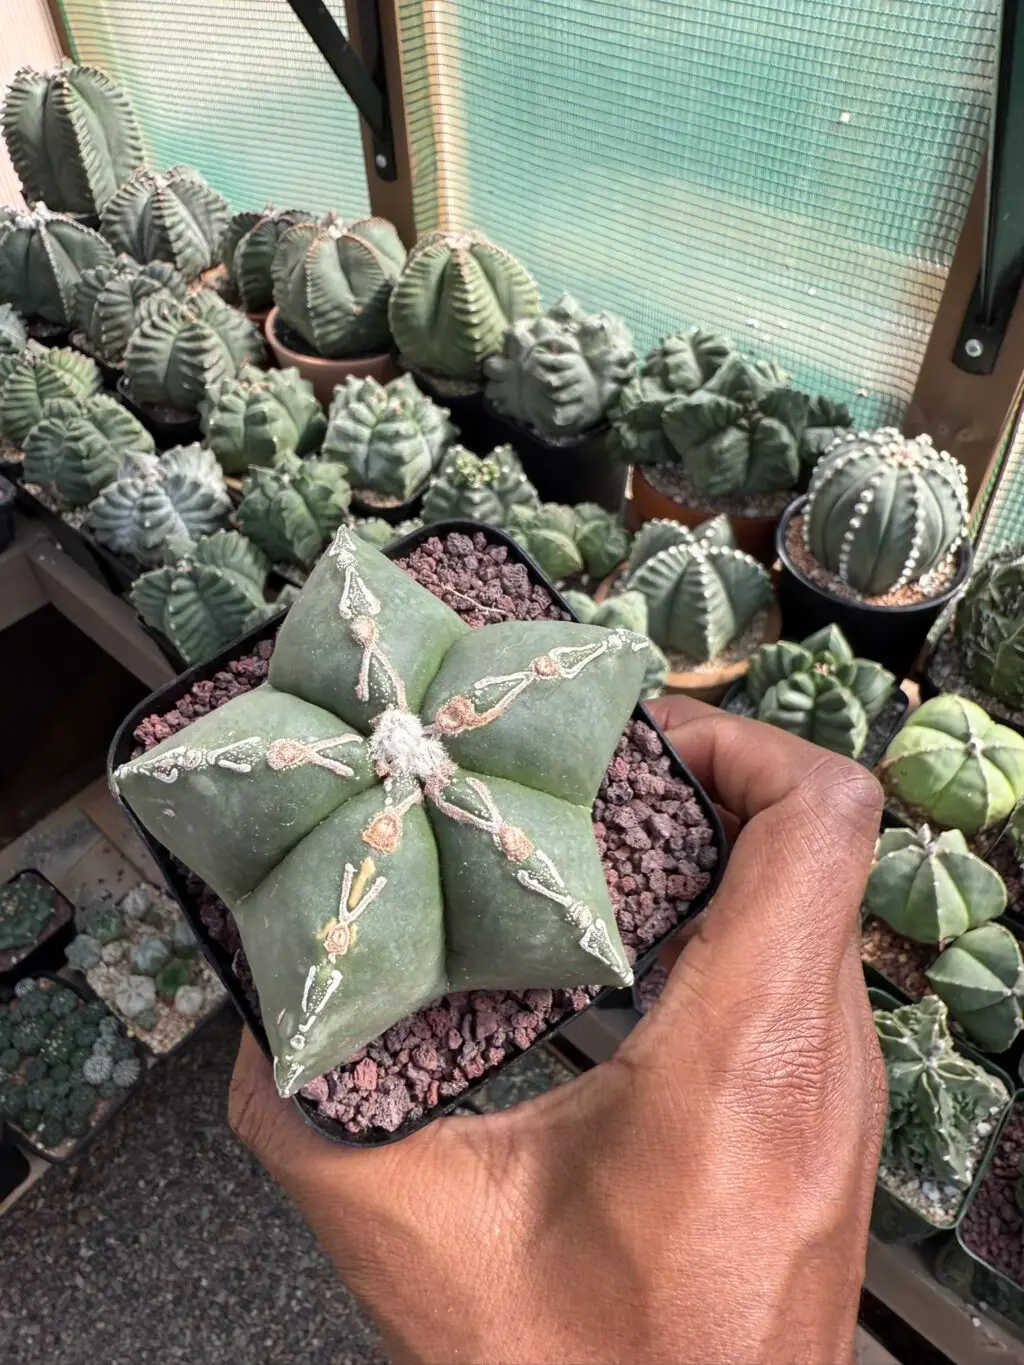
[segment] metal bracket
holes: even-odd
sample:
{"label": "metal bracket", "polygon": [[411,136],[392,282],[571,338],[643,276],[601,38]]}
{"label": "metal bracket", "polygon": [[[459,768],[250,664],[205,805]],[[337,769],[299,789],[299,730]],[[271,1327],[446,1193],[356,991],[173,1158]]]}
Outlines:
{"label": "metal bracket", "polygon": [[323,0],[286,0],[290,7],[302,24],[351,100],[370,131],[373,141],[374,166],[381,179],[391,181],[397,178],[393,137],[386,83],[377,0],[361,0],[359,7],[360,38],[370,64],[364,63],[339,27]]}

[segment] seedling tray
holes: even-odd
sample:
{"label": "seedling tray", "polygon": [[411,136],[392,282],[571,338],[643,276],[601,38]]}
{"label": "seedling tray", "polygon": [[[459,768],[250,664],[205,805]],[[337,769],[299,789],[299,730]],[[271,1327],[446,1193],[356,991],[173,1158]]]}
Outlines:
{"label": "seedling tray", "polygon": [[24,879],[34,881],[45,886],[54,898],[54,911],[43,932],[27,950],[19,955],[19,948],[0,951],[0,984],[7,985],[22,977],[36,975],[44,971],[56,971],[64,964],[66,947],[75,934],[74,917],[74,906],[47,877],[34,868],[25,868],[13,875],[3,885],[8,885]]}

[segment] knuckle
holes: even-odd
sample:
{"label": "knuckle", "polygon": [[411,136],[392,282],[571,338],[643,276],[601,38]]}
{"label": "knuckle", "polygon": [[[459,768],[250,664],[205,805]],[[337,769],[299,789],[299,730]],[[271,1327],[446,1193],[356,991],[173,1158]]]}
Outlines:
{"label": "knuckle", "polygon": [[805,779],[805,798],[829,821],[857,827],[877,827],[881,816],[883,801],[882,789],[876,778],[858,762],[835,754],[829,754],[817,762]]}

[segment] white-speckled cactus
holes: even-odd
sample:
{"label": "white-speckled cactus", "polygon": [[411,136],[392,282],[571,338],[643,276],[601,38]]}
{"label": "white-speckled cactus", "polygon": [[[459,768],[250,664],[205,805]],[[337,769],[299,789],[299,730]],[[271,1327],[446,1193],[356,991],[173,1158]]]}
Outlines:
{"label": "white-speckled cactus", "polygon": [[23,445],[32,429],[42,419],[47,404],[55,400],[63,400],[73,403],[83,402],[102,388],[102,378],[94,361],[78,352],[65,348],[45,348],[30,341],[23,351],[13,358],[13,363],[0,373],[0,434],[19,447]]}
{"label": "white-speckled cactus", "polygon": [[498,446],[486,457],[479,457],[458,444],[449,448],[424,498],[422,516],[425,523],[462,518],[466,518],[503,528],[513,506],[535,508],[540,504],[537,491],[527,478],[512,447],[508,445]]}
{"label": "white-speckled cactus", "polygon": [[200,406],[204,443],[215,453],[226,474],[242,473],[254,466],[271,466],[281,457],[294,454],[302,456],[317,451],[323,439],[327,423],[311,384],[294,369],[262,371],[246,363],[235,377],[223,379],[211,385]]}
{"label": "white-speckled cactus", "polygon": [[186,280],[193,280],[217,263],[217,250],[229,221],[231,210],[226,200],[193,168],[179,164],[162,173],[141,167],[128,176],[102,208],[101,231],[117,251],[125,252],[141,263],[163,260],[172,264]]}
{"label": "white-speckled cactus", "polygon": [[241,307],[248,313],[266,313],[273,305],[272,265],[281,236],[290,228],[300,223],[314,221],[316,216],[300,210],[279,210],[268,204],[262,211],[243,211],[233,215],[220,243],[219,254]]}
{"label": "white-speckled cactus", "polygon": [[123,252],[112,263],[83,270],[75,298],[75,322],[96,356],[111,366],[121,365],[128,342],[145,309],[160,301],[183,300],[187,293],[187,284],[174,267],[161,260],[142,265]]}
{"label": "white-speckled cactus", "polygon": [[246,535],[275,562],[293,563],[306,568],[311,567],[339,526],[345,521],[351,497],[351,491],[342,466],[318,459],[303,460],[291,455],[281,455],[272,468],[254,468],[244,482],[242,499],[235,513],[236,522]]}
{"label": "white-speckled cactus", "polygon": [[126,473],[144,473],[155,454],[154,438],[112,395],[96,394],[70,412],[66,401],[48,404],[43,416],[30,432],[24,444],[23,478],[26,483],[52,486],[60,497],[73,506],[84,505],[92,501],[105,486]]}
{"label": "white-speckled cactus", "polygon": [[874,862],[864,895],[864,910],[882,919],[898,933],[920,943],[944,945],[964,933],[1002,914],[1007,904],[1007,890],[997,870],[969,851],[965,836],[957,829],[934,835],[926,824],[916,831],[904,828],[884,830],[877,843]]}
{"label": "white-speckled cactus", "polygon": [[102,236],[71,217],[54,213],[40,202],[32,211],[14,211],[0,221],[0,298],[10,303],[28,318],[37,318],[67,328],[74,319],[77,286],[83,271],[112,262],[113,252]]}

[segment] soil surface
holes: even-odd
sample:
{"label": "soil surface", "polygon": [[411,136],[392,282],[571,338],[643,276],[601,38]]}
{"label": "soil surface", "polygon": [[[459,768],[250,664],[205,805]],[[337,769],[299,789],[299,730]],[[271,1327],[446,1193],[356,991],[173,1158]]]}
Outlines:
{"label": "soil surface", "polygon": [[941,693],[963,696],[982,706],[994,720],[1009,725],[1018,730],[1024,730],[1024,708],[1014,707],[972,683],[962,670],[962,663],[953,630],[951,629],[941,636],[926,666],[927,677]]}
{"label": "soil surface", "polygon": [[724,514],[733,517],[779,517],[794,496],[793,489],[767,493],[739,495],[717,499],[711,504],[701,497],[678,465],[643,465],[642,470],[644,478],[656,491],[689,509],[714,515]]}
{"label": "soil surface", "polygon": [[940,955],[936,945],[919,944],[898,934],[880,919],[871,916],[863,924],[861,938],[861,959],[873,967],[913,1000],[918,1000],[933,993],[924,974]]}
{"label": "soil surface", "polygon": [[1022,1243],[1024,1219],[1015,1202],[1014,1188],[1020,1176],[1020,1160],[1024,1150],[1024,1106],[1017,1104],[1009,1119],[976,1196],[963,1221],[961,1235],[965,1244],[974,1254],[1018,1284],[1024,1287],[1024,1247]]}
{"label": "soil surface", "polygon": [[873,596],[863,594],[844,583],[835,575],[818,563],[804,543],[804,514],[792,517],[786,529],[786,550],[792,562],[805,578],[835,597],[878,608],[920,605],[942,595],[952,586],[958,571],[958,550],[951,554],[933,570],[916,581],[896,590]]}

